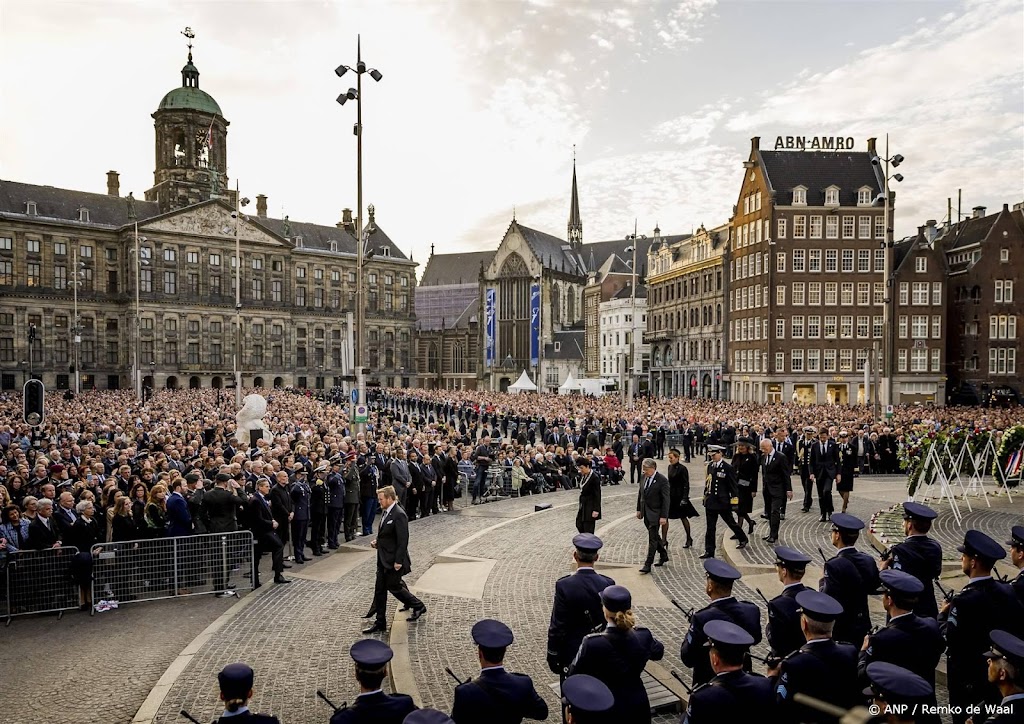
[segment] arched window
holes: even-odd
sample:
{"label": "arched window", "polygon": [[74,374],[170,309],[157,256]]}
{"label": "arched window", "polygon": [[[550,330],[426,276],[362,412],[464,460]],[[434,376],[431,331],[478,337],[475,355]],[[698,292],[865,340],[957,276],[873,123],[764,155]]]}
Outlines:
{"label": "arched window", "polygon": [[465,373],[465,349],[462,343],[456,342],[451,349],[452,368],[452,372],[456,374]]}
{"label": "arched window", "polygon": [[575,304],[575,289],[571,287],[567,287],[566,293],[567,299],[566,320],[570,325],[576,321]]}
{"label": "arched window", "polygon": [[653,356],[653,367],[661,367],[661,361],[662,357],[660,347],[655,346]]}
{"label": "arched window", "polygon": [[673,358],[672,349],[671,345],[666,345],[665,350],[664,362],[665,366],[671,366],[673,363]]}
{"label": "arched window", "polygon": [[438,373],[438,368],[439,358],[437,344],[432,342],[428,345],[427,354],[427,371],[430,373]]}
{"label": "arched window", "polygon": [[561,324],[562,320],[561,309],[561,292],[559,284],[553,284],[551,292],[551,306],[552,324]]}
{"label": "arched window", "polygon": [[715,322],[716,325],[722,325],[722,305],[717,303],[716,307]]}

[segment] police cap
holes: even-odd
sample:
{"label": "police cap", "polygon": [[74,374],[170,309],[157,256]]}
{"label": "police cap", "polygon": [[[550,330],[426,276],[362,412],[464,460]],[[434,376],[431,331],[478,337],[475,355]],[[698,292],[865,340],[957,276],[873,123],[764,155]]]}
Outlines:
{"label": "police cap", "polygon": [[631,595],[628,589],[620,585],[613,585],[605,588],[601,593],[601,597],[602,603],[607,610],[613,612],[619,612],[628,611],[631,607]]}
{"label": "police cap", "polygon": [[780,565],[789,569],[804,569],[811,562],[812,558],[805,554],[792,548],[784,546],[776,546],[774,550],[776,557],[776,565]]}
{"label": "police cap", "polygon": [[991,632],[989,636],[992,643],[991,650],[983,656],[990,659],[1005,658],[1019,669],[1024,668],[1024,641],[1004,630],[996,629]]}
{"label": "police cap", "polygon": [[218,680],[220,688],[226,699],[231,698],[247,697],[249,691],[253,688],[254,674],[252,668],[241,662],[227,665],[218,673]]}
{"label": "police cap", "polygon": [[704,625],[703,631],[708,640],[706,646],[730,650],[745,650],[754,644],[754,639],[748,632],[738,625],[730,621],[718,620],[712,620]]}
{"label": "police cap", "polygon": [[379,669],[386,665],[393,657],[393,651],[388,645],[381,641],[374,639],[361,639],[353,644],[350,649],[350,655],[357,665],[367,669]]}
{"label": "police cap", "polygon": [[842,531],[853,532],[859,531],[865,527],[865,523],[858,518],[852,515],[844,513],[832,513],[830,520],[834,527]]}
{"label": "police cap", "polygon": [[582,551],[596,552],[603,547],[603,542],[599,537],[591,533],[582,533],[574,536],[572,540],[574,547]]}
{"label": "police cap", "polygon": [[887,569],[880,571],[879,575],[882,586],[887,591],[901,598],[917,598],[924,590],[924,584],[916,577],[904,571],[900,570]]}
{"label": "police cap", "polygon": [[1020,525],[1012,526],[1011,533],[1011,539],[1007,541],[1007,545],[1019,548],[1024,548],[1024,526]]}
{"label": "police cap", "polygon": [[904,511],[904,519],[910,519],[933,520],[937,517],[937,512],[925,505],[913,502],[905,502],[902,504]]}
{"label": "police cap", "polygon": [[812,590],[806,590],[798,593],[796,597],[796,601],[802,613],[809,618],[818,621],[825,622],[834,621],[843,611],[842,605],[834,598],[826,594]]}
{"label": "police cap", "polygon": [[446,714],[435,709],[426,708],[416,710],[408,714],[403,721],[403,724],[454,724],[452,719]]}
{"label": "police cap", "polygon": [[866,672],[871,685],[871,693],[891,704],[914,704],[927,702],[933,694],[933,688],[924,678],[900,666],[887,662],[876,661],[867,665]]}
{"label": "police cap", "polygon": [[1005,550],[993,539],[980,531],[971,529],[966,532],[963,544],[957,547],[958,551],[972,557],[976,557],[993,563],[1004,558],[1006,554]]}
{"label": "police cap", "polygon": [[478,646],[494,649],[504,648],[512,644],[514,637],[512,630],[505,624],[493,619],[483,619],[474,624],[471,630],[471,634],[474,641]]}
{"label": "police cap", "polygon": [[561,686],[561,694],[574,712],[598,713],[605,712],[611,709],[614,703],[614,698],[609,688],[601,681],[593,676],[582,674],[578,674],[566,678]]}
{"label": "police cap", "polygon": [[725,562],[713,558],[704,560],[703,566],[706,572],[707,576],[713,580],[724,583],[730,583],[741,578],[741,574],[737,569]]}

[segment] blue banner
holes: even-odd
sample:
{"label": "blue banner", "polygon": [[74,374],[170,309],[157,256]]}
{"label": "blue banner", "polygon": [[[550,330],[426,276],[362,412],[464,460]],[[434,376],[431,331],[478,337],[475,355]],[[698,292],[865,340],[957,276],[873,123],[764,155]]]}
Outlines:
{"label": "blue banner", "polygon": [[489,368],[494,366],[496,349],[496,289],[492,288],[486,288],[485,293],[485,366]]}
{"label": "blue banner", "polygon": [[530,349],[531,365],[535,367],[539,364],[539,351],[541,327],[540,313],[541,309],[540,303],[541,293],[541,289],[539,284],[532,284],[531,289],[530,305],[531,315]]}

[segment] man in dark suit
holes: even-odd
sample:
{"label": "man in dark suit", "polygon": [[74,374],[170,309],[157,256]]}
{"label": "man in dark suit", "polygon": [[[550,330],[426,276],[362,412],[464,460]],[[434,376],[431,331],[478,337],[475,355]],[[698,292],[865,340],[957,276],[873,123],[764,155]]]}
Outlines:
{"label": "man in dark suit", "polygon": [[25,549],[34,550],[42,550],[61,547],[60,534],[57,524],[53,519],[53,501],[43,497],[37,503],[36,518],[29,524]]}
{"label": "man in dark suit", "polygon": [[591,471],[591,462],[589,458],[582,455],[575,461],[581,477],[580,484],[579,507],[576,522],[576,526],[579,533],[594,533],[597,520],[601,517],[601,479]]}
{"label": "man in dark suit", "polygon": [[782,660],[778,666],[769,669],[768,673],[775,682],[777,704],[781,707],[778,721],[798,721],[813,724],[832,724],[836,717],[800,705],[793,700],[796,693],[802,693],[846,709],[851,708],[862,701],[861,689],[857,682],[857,650],[854,646],[833,641],[832,630],[835,619],[843,611],[840,603],[826,594],[808,590],[797,594],[796,601],[802,613],[801,625],[806,641],[802,647]]}
{"label": "man in dark suit", "polygon": [[818,522],[826,522],[834,510],[832,502],[832,492],[835,479],[839,472],[839,455],[837,443],[830,438],[828,429],[823,427],[820,431],[818,441],[811,449],[811,472],[810,479],[815,485],[819,500],[820,517]]}
{"label": "man in dark suit", "polygon": [[1024,605],[1024,526],[1018,525],[1011,528],[1011,538],[1007,543],[1010,547],[1010,554],[1011,562],[1019,571],[1010,584],[1019,601]]}
{"label": "man in dark suit", "polygon": [[292,582],[283,576],[284,564],[283,555],[284,545],[276,532],[279,524],[272,516],[269,498],[270,490],[270,480],[262,477],[257,483],[256,493],[249,499],[247,507],[247,518],[254,541],[254,566],[253,587],[258,589],[261,585],[259,578],[259,564],[262,554],[269,552],[272,557],[272,568],[275,574],[274,582],[281,584]]}
{"label": "man in dark suit", "polygon": [[[289,490],[289,479],[287,471],[281,470],[276,475],[276,483],[272,487],[269,494],[270,509],[273,517],[278,525],[274,531],[286,547],[290,539],[290,523],[294,515],[293,504]],[[293,542],[293,551],[298,554],[296,547]],[[284,564],[287,569],[292,567],[288,564]]]}
{"label": "man in dark suit", "polygon": [[738,570],[723,561],[713,559],[703,561],[707,577],[705,592],[712,601],[707,606],[691,615],[689,628],[681,646],[680,655],[683,664],[693,669],[692,679],[694,687],[709,682],[714,675],[705,645],[707,639],[704,629],[708,621],[719,620],[729,621],[738,625],[750,634],[755,644],[761,641],[760,610],[754,603],[737,600],[733,594],[734,583],[742,577]]}
{"label": "man in dark suit", "polygon": [[393,652],[387,644],[375,639],[363,639],[354,643],[350,650],[350,655],[355,663],[355,674],[361,692],[350,707],[337,710],[330,720],[330,724],[402,724],[408,714],[417,709],[411,697],[403,694],[385,694],[382,690],[382,683],[387,674],[387,664],[393,657]]}
{"label": "man in dark suit", "polygon": [[562,577],[555,583],[555,593],[548,633],[547,660],[550,670],[562,678],[576,654],[584,637],[604,622],[600,593],[607,587],[615,584],[614,580],[595,571],[594,564],[599,558],[599,550],[604,543],[595,535],[586,533],[573,536],[574,549],[573,558],[576,565],[576,572]]}
{"label": "man in dark suit", "polygon": [[807,425],[804,429],[804,436],[795,441],[797,467],[801,477],[803,496],[801,511],[805,513],[809,511],[812,504],[812,499],[814,484],[812,479],[813,475],[813,468],[811,462],[812,449],[817,444],[814,438],[814,428]]}
{"label": "man in dark suit", "polygon": [[378,499],[382,512],[377,538],[370,545],[377,550],[377,571],[373,605],[371,610],[376,617],[375,623],[363,631],[364,635],[387,631],[386,616],[387,594],[390,593],[414,613],[406,620],[415,621],[427,612],[426,606],[410,592],[403,579],[411,570],[411,560],[408,552],[409,532],[408,517],[397,501],[397,496],[393,487],[387,486],[378,490]]}
{"label": "man in dark suit", "polygon": [[[200,515],[204,521],[207,531],[212,534],[233,532],[237,530],[237,515],[244,510],[245,501],[242,495],[240,486],[232,480],[228,472],[221,472],[216,475],[213,489],[206,493],[202,500]],[[228,597],[234,595],[229,591],[235,587],[227,582],[231,566],[237,559],[230,547],[224,548],[219,543],[210,547],[210,569],[212,573],[214,590],[219,591],[218,597]],[[234,492],[229,490],[229,486],[234,486]]]}
{"label": "man in dark suit", "polygon": [[942,549],[939,543],[927,535],[937,514],[933,509],[919,503],[904,502],[903,528],[906,536],[905,540],[892,546],[883,554],[881,568],[886,569],[901,570],[912,575],[920,581],[924,588],[916,598],[914,613],[919,616],[936,617],[938,611],[933,590],[933,582],[942,573]]}
{"label": "man in dark suit", "polygon": [[797,550],[782,546],[775,546],[776,569],[779,580],[783,585],[782,593],[767,603],[768,621],[766,628],[766,637],[771,650],[771,657],[777,660],[781,660],[801,647],[805,640],[800,623],[800,613],[796,598],[799,593],[809,589],[802,582],[807,566],[811,561],[810,557]]}
{"label": "man in dark suit", "polygon": [[632,440],[628,448],[628,455],[630,466],[630,484],[635,484],[642,474],[642,462],[643,458],[642,451],[642,447],[638,435],[633,435]]}
{"label": "man in dark suit", "polygon": [[705,559],[713,558],[715,554],[718,520],[720,516],[739,541],[737,548],[741,549],[746,547],[749,541],[747,534],[734,518],[732,510],[738,505],[738,484],[736,474],[731,465],[723,460],[723,446],[710,444],[707,448],[713,460],[708,464],[703,501],[707,517],[704,552],[700,557]]}
{"label": "man in dark suit", "polygon": [[849,514],[836,513],[831,516],[832,527],[831,532],[832,543],[838,550],[837,554],[825,563],[820,589],[842,605],[843,611],[835,620],[833,636],[836,640],[853,644],[859,648],[871,627],[868,605],[868,596],[876,592],[879,586],[878,569],[874,558],[856,549],[855,545],[859,537],[859,531],[865,527],[864,522]]}
{"label": "man in dark suit", "polygon": [[75,512],[75,504],[74,495],[68,490],[64,490],[58,497],[56,504],[53,509],[53,514],[51,521],[56,524],[58,534],[61,538],[73,526],[78,517]]}
{"label": "man in dark suit", "polygon": [[170,537],[188,536],[192,534],[192,522],[188,504],[182,493],[185,482],[183,478],[178,478],[170,483],[170,493],[166,499],[167,513],[167,532]]}
{"label": "man in dark suit", "polygon": [[505,669],[503,663],[507,647],[512,644],[514,637],[510,628],[501,622],[490,619],[484,619],[474,624],[471,631],[472,637],[478,648],[478,657],[481,669],[478,678],[456,686],[451,717],[455,724],[475,724],[479,722],[500,722],[504,724],[520,724],[524,719],[545,720],[548,715],[548,705],[538,694],[529,675],[508,673]]}
{"label": "man in dark suit", "polygon": [[640,570],[641,573],[650,574],[656,551],[659,555],[658,566],[664,565],[669,559],[668,552],[662,540],[660,532],[663,525],[667,524],[670,507],[670,488],[667,478],[656,471],[656,463],[651,457],[642,461],[642,473],[638,494],[636,518],[643,520],[649,536],[648,552],[644,565]]}
{"label": "man in dark suit", "polygon": [[[773,445],[777,453],[781,453],[785,458],[789,467],[789,472],[791,476],[795,469],[796,457],[796,449],[786,428],[780,425],[775,431],[773,437]],[[781,520],[785,520],[787,504],[787,500],[784,500],[780,517]],[[770,517],[770,507],[766,509],[765,514]]]}
{"label": "man in dark suit", "polygon": [[763,539],[770,544],[776,543],[778,539],[782,510],[785,501],[792,498],[792,488],[790,475],[791,467],[787,458],[781,453],[776,451],[771,440],[765,439],[760,442],[760,448],[762,455],[762,479],[765,492],[770,502],[770,512],[769,516],[770,528],[769,534]]}

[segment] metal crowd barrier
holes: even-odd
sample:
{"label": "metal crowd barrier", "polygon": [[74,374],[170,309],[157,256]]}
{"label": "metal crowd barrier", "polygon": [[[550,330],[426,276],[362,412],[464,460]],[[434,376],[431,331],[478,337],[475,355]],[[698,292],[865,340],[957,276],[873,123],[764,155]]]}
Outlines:
{"label": "metal crowd barrier", "polygon": [[92,584],[93,612],[101,601],[116,601],[119,605],[124,603],[214,593],[227,590],[229,585],[235,590],[251,589],[254,549],[250,531],[230,532],[99,544],[95,548]]}
{"label": "metal crowd barrier", "polygon": [[80,588],[71,578],[72,562],[79,549],[72,547],[60,547],[40,551],[22,550],[6,556],[4,568],[2,572],[5,597],[0,603],[0,613],[9,625],[12,617],[31,614],[58,612],[61,616],[64,610],[78,609]]}

